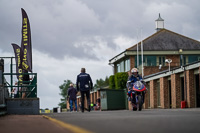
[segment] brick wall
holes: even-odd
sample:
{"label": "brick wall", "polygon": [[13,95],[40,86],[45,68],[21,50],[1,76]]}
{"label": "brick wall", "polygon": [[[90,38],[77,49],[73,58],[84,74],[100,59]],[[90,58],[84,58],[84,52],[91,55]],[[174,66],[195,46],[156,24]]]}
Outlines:
{"label": "brick wall", "polygon": [[146,91],[145,98],[143,106],[144,109],[148,109],[149,107],[149,96],[150,92],[148,91],[150,91],[149,84],[151,83],[147,82],[146,85],[146,86],[148,90]]}
{"label": "brick wall", "polygon": [[194,108],[195,106],[195,101],[196,95],[195,94],[194,79],[194,71],[192,70],[187,70],[186,73],[186,79],[187,93],[187,106],[190,108]]}
{"label": "brick wall", "polygon": [[172,74],[171,77],[171,94],[172,100],[171,98],[172,102],[172,108],[180,108],[181,106],[181,89],[180,82],[180,78],[179,74]]}
{"label": "brick wall", "polygon": [[161,108],[169,108],[169,92],[168,85],[168,81],[167,77],[163,77],[161,78],[160,79],[160,96]]}
{"label": "brick wall", "polygon": [[93,103],[93,93],[90,93],[90,103]]}
{"label": "brick wall", "polygon": [[101,97],[100,95],[100,91],[97,91],[97,99]]}
{"label": "brick wall", "polygon": [[135,66],[135,56],[130,56],[130,69],[134,68]]}
{"label": "brick wall", "polygon": [[[172,63],[170,63],[170,66],[180,66],[180,56],[178,55],[166,55],[166,59],[171,59],[172,61]],[[168,63],[166,63],[166,66],[168,66]]]}
{"label": "brick wall", "polygon": [[[167,66],[160,67],[162,68],[160,70],[158,66],[144,66],[144,76],[145,76],[159,72],[163,71],[164,70],[169,70],[169,67]],[[174,68],[175,67],[170,67],[170,69]]]}
{"label": "brick wall", "polygon": [[155,80],[151,80],[150,83],[150,107],[153,108],[157,108],[157,81]]}
{"label": "brick wall", "polygon": [[128,101],[128,109],[131,110],[132,110],[132,105],[131,101]]}
{"label": "brick wall", "polygon": [[149,107],[149,98],[148,91],[145,95],[145,98],[143,106],[144,109],[148,109]]}

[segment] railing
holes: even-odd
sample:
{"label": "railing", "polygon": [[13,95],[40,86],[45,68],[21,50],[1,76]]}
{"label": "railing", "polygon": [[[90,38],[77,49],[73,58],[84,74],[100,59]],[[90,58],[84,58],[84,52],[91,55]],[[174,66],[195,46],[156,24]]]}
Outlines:
{"label": "railing", "polygon": [[0,88],[0,116],[3,115],[5,115],[7,113],[6,108],[6,103],[5,98],[8,98],[8,90],[2,86]]}
{"label": "railing", "polygon": [[[21,96],[25,95],[26,98],[36,98],[37,96],[37,73],[19,73],[21,74],[17,73],[3,73],[2,76],[4,77],[6,75],[10,75],[12,77],[14,75],[33,75],[33,79],[28,81],[20,81],[16,82],[19,84],[15,85],[11,85],[13,84],[11,83],[6,82],[4,86],[5,87],[10,88],[10,92],[12,92],[13,92],[13,88],[14,86],[17,90],[17,93],[15,98],[25,98]],[[10,97],[13,98],[13,97],[12,93],[11,93]]]}

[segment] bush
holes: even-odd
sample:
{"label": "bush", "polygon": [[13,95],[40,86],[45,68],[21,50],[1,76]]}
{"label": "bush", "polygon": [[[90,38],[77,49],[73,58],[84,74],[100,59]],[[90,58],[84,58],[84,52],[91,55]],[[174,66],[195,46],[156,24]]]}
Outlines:
{"label": "bush", "polygon": [[126,84],[128,79],[128,73],[126,72],[122,72],[120,73],[116,73],[115,76],[115,89],[122,89],[126,88]]}
{"label": "bush", "polygon": [[115,76],[113,75],[112,74],[109,78],[109,88],[111,89],[115,89]]}

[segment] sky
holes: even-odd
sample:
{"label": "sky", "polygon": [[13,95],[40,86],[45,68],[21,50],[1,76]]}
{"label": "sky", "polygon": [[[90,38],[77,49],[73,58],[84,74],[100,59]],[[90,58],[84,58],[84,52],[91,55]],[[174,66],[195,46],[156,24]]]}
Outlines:
{"label": "sky", "polygon": [[[196,40],[200,40],[200,7],[199,9],[200,1],[198,0],[114,0],[0,0],[0,57],[15,57],[11,43],[15,43],[21,46],[21,29],[22,21],[21,8],[25,9],[30,21],[33,57],[33,72],[38,74],[38,96],[40,99],[40,108],[47,108],[51,109],[58,106],[61,98],[59,86],[64,83],[64,80],[70,80],[75,84],[77,75],[79,74],[82,67],[86,67],[86,72],[90,74],[94,83],[97,79],[104,78],[113,74],[112,67],[108,65],[109,60],[126,49],[134,45],[139,41],[155,33],[155,20],[158,18],[159,12],[164,20],[164,27],[167,29],[191,38]],[[5,67],[7,72],[9,72],[9,66],[11,61],[9,59],[5,59]],[[137,35],[142,28],[142,36]]]}

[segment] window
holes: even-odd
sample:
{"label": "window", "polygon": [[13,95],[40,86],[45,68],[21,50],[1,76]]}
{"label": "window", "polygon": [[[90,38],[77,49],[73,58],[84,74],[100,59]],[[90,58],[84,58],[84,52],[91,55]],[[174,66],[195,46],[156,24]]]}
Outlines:
{"label": "window", "polygon": [[156,66],[156,56],[145,56],[145,62],[146,66]]}
{"label": "window", "polygon": [[183,56],[183,65],[186,65],[187,63],[187,57],[185,56]]}
{"label": "window", "polygon": [[200,55],[189,55],[188,58],[188,62],[189,64],[200,60]]}
{"label": "window", "polygon": [[165,65],[165,56],[160,56],[158,57],[159,59],[159,64],[158,65],[166,66]]}
{"label": "window", "polygon": [[124,61],[123,61],[121,62],[120,63],[120,72],[124,72]]}
{"label": "window", "polygon": [[125,67],[124,65],[124,61],[121,61],[121,62],[117,64],[117,72],[124,72],[124,67]]}
{"label": "window", "polygon": [[120,64],[117,64],[117,72],[120,72]]}
{"label": "window", "polygon": [[129,71],[130,69],[130,59],[126,59],[128,60],[125,60],[125,72]]}
{"label": "window", "polygon": [[[143,56],[143,62],[144,64],[143,65],[146,66],[156,66],[156,56]],[[142,65],[142,62],[141,56],[139,56],[139,66]],[[137,67],[137,56],[135,56],[135,67]]]}

